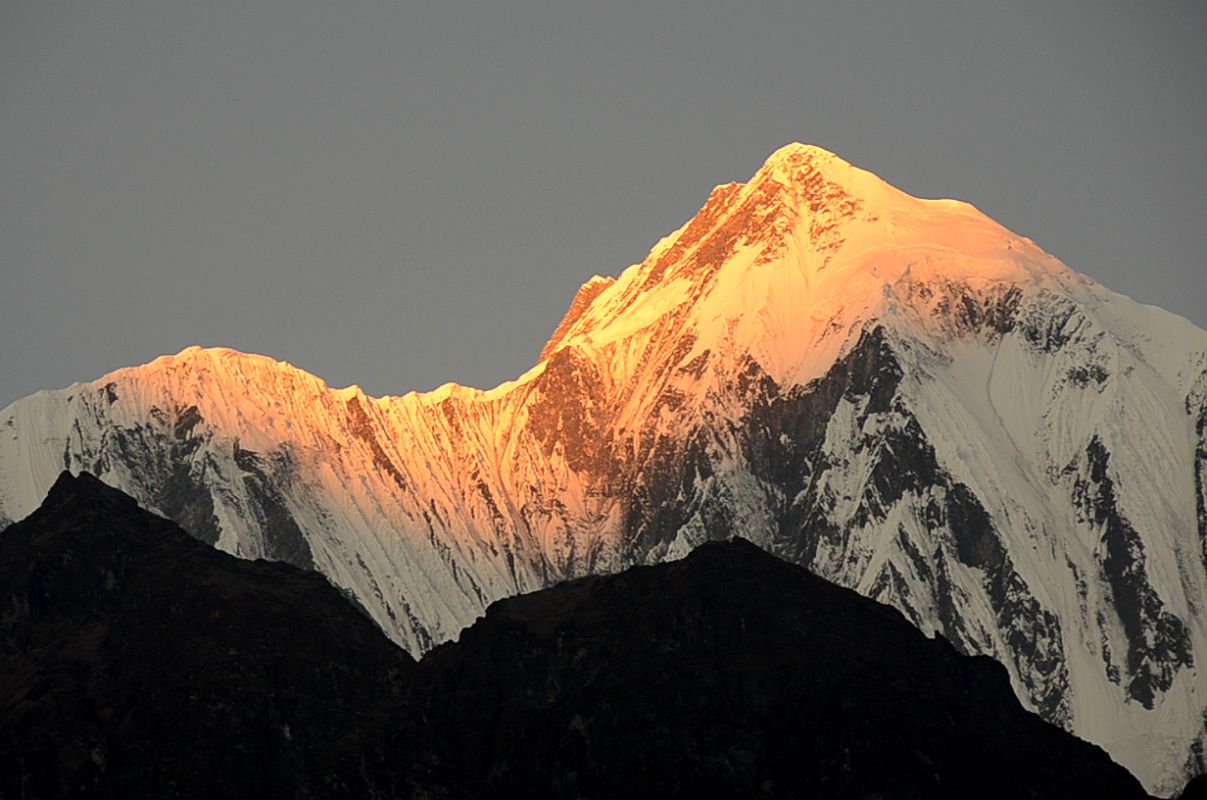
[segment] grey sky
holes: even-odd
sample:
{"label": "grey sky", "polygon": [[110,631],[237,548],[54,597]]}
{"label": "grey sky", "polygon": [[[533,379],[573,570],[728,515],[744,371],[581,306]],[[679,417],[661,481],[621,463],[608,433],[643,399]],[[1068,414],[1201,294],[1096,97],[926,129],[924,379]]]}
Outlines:
{"label": "grey sky", "polygon": [[0,4],[0,404],[194,344],[224,345],[287,359],[338,386],[356,382],[375,394],[430,388],[448,379],[487,387],[530,367],[577,287],[593,273],[616,274],[693,213],[715,183],[746,179],[772,150],[793,139],[820,144],[914,194],[963,198],[1109,287],[1207,324],[1204,247],[1207,202],[1207,2],[599,3],[225,2],[8,0]]}

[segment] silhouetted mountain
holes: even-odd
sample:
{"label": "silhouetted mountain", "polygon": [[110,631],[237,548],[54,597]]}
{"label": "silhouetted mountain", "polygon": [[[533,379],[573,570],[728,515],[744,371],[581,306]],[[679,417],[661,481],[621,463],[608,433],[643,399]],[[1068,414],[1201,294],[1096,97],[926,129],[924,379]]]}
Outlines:
{"label": "silhouetted mountain", "polygon": [[493,604],[484,618],[416,665],[321,577],[284,564],[239,560],[214,550],[91,477],[62,475],[39,511],[0,534],[0,789],[5,797],[549,797],[553,798],[668,797],[1147,797],[1138,782],[1100,750],[1047,723],[1018,705],[1004,668],[986,657],[961,656],[942,638],[928,639],[894,610],[818,578],[741,540],[703,545],[681,561],[579,580]]}
{"label": "silhouetted mountain", "polygon": [[739,540],[702,545],[681,561],[579,580],[497,603],[455,643],[437,648],[419,664],[426,689],[423,713],[446,761],[437,760],[428,779],[467,795],[491,797],[853,797],[902,798],[1146,797],[1138,782],[1104,753],[1020,708],[1004,668],[989,658],[960,656],[943,638],[926,639],[893,608],[871,601]]}
{"label": "silhouetted mountain", "polygon": [[191,537],[174,524],[140,509],[135,501],[86,474],[75,478],[64,472],[39,510],[0,534],[0,795],[7,797],[177,797],[390,796],[388,745],[380,736],[416,664],[408,655],[388,641],[368,618],[358,612],[322,576],[284,564],[236,559]]}

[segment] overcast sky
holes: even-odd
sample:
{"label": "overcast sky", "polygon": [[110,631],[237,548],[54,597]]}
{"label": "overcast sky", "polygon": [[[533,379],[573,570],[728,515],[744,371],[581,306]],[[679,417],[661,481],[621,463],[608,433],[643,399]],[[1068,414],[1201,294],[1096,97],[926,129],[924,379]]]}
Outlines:
{"label": "overcast sky", "polygon": [[0,404],[197,344],[228,346],[283,358],[340,386],[357,382],[374,395],[431,388],[447,380],[488,387],[529,368],[579,285],[594,273],[616,275],[696,211],[714,184],[747,178],[770,152],[793,139],[820,144],[915,195],[964,198],[1084,273],[1136,299],[1161,305],[1207,327],[1207,2],[1078,2],[593,3],[435,2],[5,1],[0,4]]}

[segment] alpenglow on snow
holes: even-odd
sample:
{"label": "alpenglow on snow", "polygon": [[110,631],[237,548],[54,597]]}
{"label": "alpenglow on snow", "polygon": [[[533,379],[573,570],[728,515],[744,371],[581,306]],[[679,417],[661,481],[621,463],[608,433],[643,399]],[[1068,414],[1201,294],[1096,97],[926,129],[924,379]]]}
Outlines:
{"label": "alpenglow on snow", "polygon": [[616,279],[596,277],[583,285],[532,370],[489,391],[449,384],[433,392],[372,399],[356,387],[337,389],[285,363],[229,350],[193,348],[58,391],[37,393],[0,411],[0,526],[32,512],[62,469],[90,471],[224,551],[313,567],[349,591],[390,637],[417,655],[454,636],[492,601],[568,578],[681,557],[697,544],[738,534],[787,559],[899,609],[919,628],[1004,663],[1024,704],[1106,750],[1156,792],[1172,792],[1206,766],[1207,687],[1199,671],[1207,650],[1207,334],[1181,318],[1108,291],[961,201],[915,199],[819,147],[790,145],[774,153],[748,183],[717,186],[699,213]]}

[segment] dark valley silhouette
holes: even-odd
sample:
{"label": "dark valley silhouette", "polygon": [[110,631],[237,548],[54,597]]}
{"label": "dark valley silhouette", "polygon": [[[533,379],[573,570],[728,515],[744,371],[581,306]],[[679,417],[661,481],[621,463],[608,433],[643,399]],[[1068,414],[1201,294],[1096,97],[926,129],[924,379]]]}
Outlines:
{"label": "dark valley silhouette", "polygon": [[578,580],[496,603],[454,643],[441,645],[417,664],[320,576],[285,564],[241,560],[212,549],[89,475],[62,474],[38,511],[0,535],[0,789],[4,797],[796,797],[1147,797],[1137,781],[1100,751],[1021,708],[1002,667],[986,657],[961,656],[942,638],[928,639],[893,609],[837,587],[742,540],[705,544],[680,561]]}

